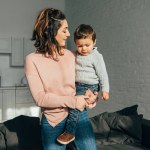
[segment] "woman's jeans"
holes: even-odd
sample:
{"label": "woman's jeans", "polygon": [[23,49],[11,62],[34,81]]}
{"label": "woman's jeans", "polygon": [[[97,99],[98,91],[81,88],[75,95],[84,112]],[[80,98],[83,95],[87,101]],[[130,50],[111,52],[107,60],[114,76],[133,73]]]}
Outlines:
{"label": "woman's jeans", "polygon": [[[70,107],[69,112],[69,114],[67,120],[65,131],[66,131],[72,134],[75,134],[78,120],[79,120],[79,117],[80,111],[76,109],[71,109]],[[90,89],[92,92],[98,92],[99,90],[99,84],[95,84],[91,85],[82,83],[76,83],[76,95],[85,95],[86,90]]]}
{"label": "woman's jeans", "polygon": [[[85,110],[80,113],[79,118],[77,125],[75,136],[75,142],[77,149],[78,150],[98,150],[97,146],[96,145],[95,138],[88,114],[86,110]],[[64,131],[65,127],[66,119],[65,119],[57,125],[58,126],[53,127],[48,123],[44,115],[42,116],[41,125],[41,129],[42,139],[44,150],[64,150],[66,149],[66,145],[62,145],[57,142],[57,137]]]}

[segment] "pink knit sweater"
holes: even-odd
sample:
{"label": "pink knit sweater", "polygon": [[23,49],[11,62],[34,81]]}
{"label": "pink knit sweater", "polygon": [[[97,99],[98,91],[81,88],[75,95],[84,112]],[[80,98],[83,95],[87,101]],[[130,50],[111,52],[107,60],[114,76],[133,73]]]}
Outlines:
{"label": "pink knit sweater", "polygon": [[76,101],[75,94],[75,54],[68,50],[65,50],[65,54],[63,56],[59,56],[59,61],[55,61],[50,58],[46,57],[45,57],[41,54],[36,53],[32,53],[27,56],[26,55],[25,64],[25,72],[31,92],[37,106],[41,107],[48,121],[53,127],[55,126],[65,118],[68,114],[68,107],[71,108],[75,108]]}

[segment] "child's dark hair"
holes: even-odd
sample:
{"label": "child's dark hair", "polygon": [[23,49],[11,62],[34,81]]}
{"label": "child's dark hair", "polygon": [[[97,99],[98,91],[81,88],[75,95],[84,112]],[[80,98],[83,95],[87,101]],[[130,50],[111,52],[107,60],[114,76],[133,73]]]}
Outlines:
{"label": "child's dark hair", "polygon": [[88,37],[91,37],[94,43],[96,39],[96,34],[94,30],[90,25],[82,24],[80,25],[76,28],[76,29],[74,33],[74,41],[76,42],[77,39],[84,39]]}

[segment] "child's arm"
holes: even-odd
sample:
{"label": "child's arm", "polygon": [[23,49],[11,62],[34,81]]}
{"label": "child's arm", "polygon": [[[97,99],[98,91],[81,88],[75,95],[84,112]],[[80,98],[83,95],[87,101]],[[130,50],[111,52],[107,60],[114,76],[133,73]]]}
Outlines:
{"label": "child's arm", "polygon": [[107,72],[106,67],[102,54],[101,55],[98,51],[97,54],[98,55],[93,56],[96,58],[93,58],[94,62],[94,66],[96,73],[97,74],[100,81],[101,90],[106,92],[109,93],[109,81]]}
{"label": "child's arm", "polygon": [[[105,100],[109,100],[109,93],[104,91],[103,90],[101,97],[101,99]],[[97,99],[94,103],[88,103],[86,107],[88,107],[90,109],[94,108],[96,105],[98,101],[98,96]]]}

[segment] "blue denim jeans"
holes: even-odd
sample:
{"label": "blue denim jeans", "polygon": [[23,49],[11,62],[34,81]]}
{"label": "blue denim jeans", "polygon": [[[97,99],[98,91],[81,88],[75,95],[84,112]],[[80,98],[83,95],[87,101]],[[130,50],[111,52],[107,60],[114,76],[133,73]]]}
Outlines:
{"label": "blue denim jeans", "polygon": [[59,135],[64,131],[64,127],[65,125],[66,119],[65,119],[57,125],[58,126],[53,127],[49,124],[45,116],[43,114],[42,116],[41,125],[41,129],[42,141],[44,150],[65,150],[66,146],[67,145],[62,145],[57,142],[56,140]]}
{"label": "blue denim jeans", "polygon": [[[86,110],[84,110],[78,115],[80,115],[79,118],[77,125],[75,136],[75,142],[77,149],[78,150],[98,150],[95,139],[92,126]],[[44,115],[42,116],[41,125],[41,129],[42,139],[44,150],[64,150],[66,149],[66,145],[62,145],[57,142],[56,139],[60,134],[64,131],[65,125],[67,118],[65,119],[61,122],[55,127],[52,127],[47,121]]]}
{"label": "blue denim jeans", "polygon": [[[67,120],[65,132],[66,131],[70,133],[75,134],[78,120],[79,120],[79,115],[81,112],[79,110],[75,109],[69,109],[69,114]],[[85,95],[86,90],[90,89],[92,92],[98,92],[100,87],[99,88],[99,84],[90,85],[88,84],[80,83],[76,83],[76,95]]]}

